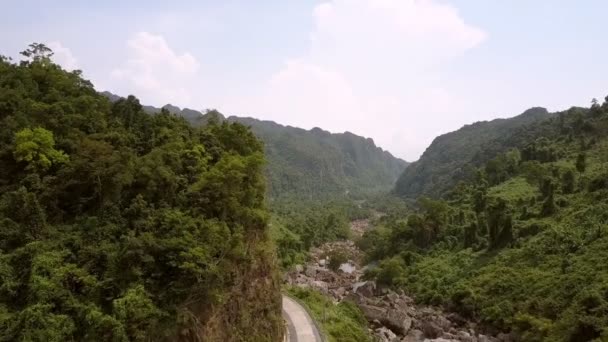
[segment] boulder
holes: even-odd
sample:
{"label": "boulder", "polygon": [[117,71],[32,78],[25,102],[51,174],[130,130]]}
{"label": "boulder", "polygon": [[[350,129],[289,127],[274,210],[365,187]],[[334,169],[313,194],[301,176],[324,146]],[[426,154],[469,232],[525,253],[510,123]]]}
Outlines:
{"label": "boulder", "polygon": [[430,339],[435,339],[440,337],[443,333],[443,329],[433,321],[426,321],[422,323],[422,330],[424,334],[424,336]]}
{"label": "boulder", "polygon": [[410,329],[412,325],[412,319],[405,313],[401,311],[395,309],[391,309],[386,312],[385,319],[381,320],[386,326],[397,334],[402,335],[406,335]]}
{"label": "boulder", "polygon": [[294,266],[295,272],[300,273],[302,273],[304,271],[304,267],[301,265],[296,265]]}
{"label": "boulder", "polygon": [[311,282],[311,286],[315,289],[319,291],[324,293],[328,293],[328,284],[325,282],[316,280]]}
{"label": "boulder", "polygon": [[359,307],[363,314],[369,322],[373,322],[373,321],[377,320],[382,322],[386,314],[386,309],[383,308],[370,305],[362,304],[363,305],[359,305]]}
{"label": "boulder", "polygon": [[397,340],[397,335],[392,332],[391,330],[384,327],[382,327],[375,330],[375,334],[379,339],[379,341],[386,342],[392,342]]}
{"label": "boulder", "polygon": [[478,337],[478,341],[481,342],[495,342],[499,341],[499,340],[495,338],[490,336],[482,335],[480,334]]}
{"label": "boulder", "polygon": [[320,268],[316,266],[307,266],[305,271],[305,275],[311,278],[315,278]]}
{"label": "boulder", "polygon": [[514,342],[516,339],[514,335],[509,333],[510,334],[504,333],[500,333],[495,337],[502,342]]}
{"label": "boulder", "polygon": [[364,282],[358,283],[354,285],[353,286],[353,292],[357,293],[369,298],[369,297],[373,297],[376,289],[376,286],[375,282],[371,281],[366,281]]}
{"label": "boulder", "polygon": [[332,290],[332,295],[337,298],[342,299],[346,293],[346,289],[344,287],[340,287]]}
{"label": "boulder", "polygon": [[447,319],[453,323],[458,326],[464,326],[467,322],[465,318],[460,315],[456,313],[451,313],[447,315]]}
{"label": "boulder", "polygon": [[401,341],[402,342],[422,342],[425,340],[424,335],[425,334],[421,331],[416,329],[411,329],[408,333]]}
{"label": "boulder", "polygon": [[457,335],[459,341],[466,342],[475,342],[476,340],[475,338],[471,336],[472,335],[465,331],[459,331]]}

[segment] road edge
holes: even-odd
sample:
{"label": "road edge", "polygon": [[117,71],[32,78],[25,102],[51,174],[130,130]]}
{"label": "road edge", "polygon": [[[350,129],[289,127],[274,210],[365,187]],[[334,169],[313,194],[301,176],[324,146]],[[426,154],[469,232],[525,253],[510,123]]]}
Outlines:
{"label": "road edge", "polygon": [[326,342],[330,341],[328,339],[325,331],[321,326],[315,319],[312,313],[308,307],[307,305],[297,298],[283,291],[282,295],[296,302],[297,303],[305,310],[309,317],[316,331],[321,342]]}

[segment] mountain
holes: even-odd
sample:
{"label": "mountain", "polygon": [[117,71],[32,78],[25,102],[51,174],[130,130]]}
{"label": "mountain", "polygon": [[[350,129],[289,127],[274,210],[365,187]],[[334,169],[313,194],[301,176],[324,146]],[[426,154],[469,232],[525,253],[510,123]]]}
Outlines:
{"label": "mountain", "polygon": [[77,72],[67,72],[51,62],[48,49],[32,43],[28,61],[14,62],[0,57],[0,244],[0,341],[243,341],[279,341],[283,339],[284,324],[281,314],[281,289],[274,245],[270,242],[264,173],[263,145],[248,128],[239,124],[194,127],[184,120],[166,112],[150,115],[145,113],[135,96],[110,102]]}
{"label": "mountain", "polygon": [[[414,170],[425,167],[430,176],[420,181],[423,186],[405,194],[421,193],[410,211],[385,216],[378,221],[375,230],[364,236],[361,243],[369,260],[378,261],[378,267],[367,274],[382,285],[402,288],[420,303],[438,305],[455,312],[495,335],[503,334],[503,341],[604,341],[608,335],[608,207],[608,96],[603,104],[593,101],[590,108],[572,108],[566,111],[550,114],[541,109],[535,109],[513,119],[475,124],[436,139]],[[473,175],[454,185],[449,169],[468,164]],[[424,191],[444,195],[439,199],[429,199]]]}
{"label": "mountain", "polygon": [[547,119],[551,116],[545,108],[530,108],[523,113],[513,118],[479,122],[465,126],[454,132],[448,133],[435,138],[431,145],[427,148],[419,160],[410,164],[400,176],[394,188],[394,193],[402,197],[413,198],[423,195],[434,197],[439,197],[459,181],[468,179],[474,175],[472,171],[477,167],[484,164],[489,158],[514,146],[508,139],[516,132],[533,123]]}
{"label": "mountain", "polygon": [[204,114],[198,111],[187,108],[183,109],[169,104],[159,108],[144,105],[144,110],[150,114],[157,114],[163,109],[185,118],[195,126],[206,125],[211,118],[217,121],[237,122],[249,126],[256,136],[264,142],[266,158],[268,162],[266,174],[269,181],[268,187],[272,197],[293,196],[311,198],[350,194],[358,195],[390,190],[408,163],[377,147],[372,139],[361,137],[351,133],[331,133],[318,128],[307,130],[283,125],[270,121],[265,121],[247,117],[226,117],[214,110],[208,111]]}
{"label": "mountain", "polygon": [[307,130],[281,125],[271,121],[262,121],[250,118],[229,117],[228,121],[238,122],[251,127],[252,131],[265,143],[265,150],[269,165],[267,174],[269,179],[271,194],[275,195],[286,194],[306,195],[312,197],[319,194],[365,193],[387,191],[393,186],[398,176],[408,164],[376,146],[372,139],[360,137],[349,132],[337,134],[328,132],[318,128]]}

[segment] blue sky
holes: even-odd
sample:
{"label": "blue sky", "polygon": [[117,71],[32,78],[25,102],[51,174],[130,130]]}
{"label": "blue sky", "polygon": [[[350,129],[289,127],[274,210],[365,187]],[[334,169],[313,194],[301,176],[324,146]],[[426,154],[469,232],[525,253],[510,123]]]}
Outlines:
{"label": "blue sky", "polygon": [[608,92],[608,49],[605,26],[608,2],[597,0],[568,1],[564,0],[426,0],[172,1],[32,1],[6,2],[0,15],[0,54],[15,56],[30,42],[47,42],[56,52],[56,61],[68,68],[79,68],[100,89],[122,94],[134,93],[144,103],[160,106],[166,103],[197,109],[216,108],[228,115],[251,116],[306,128],[319,127],[335,132],[347,131],[373,138],[378,145],[407,160],[416,160],[434,137],[474,121],[513,116],[532,106],[544,106],[551,110],[565,109],[573,105],[588,105],[592,97],[603,98]]}

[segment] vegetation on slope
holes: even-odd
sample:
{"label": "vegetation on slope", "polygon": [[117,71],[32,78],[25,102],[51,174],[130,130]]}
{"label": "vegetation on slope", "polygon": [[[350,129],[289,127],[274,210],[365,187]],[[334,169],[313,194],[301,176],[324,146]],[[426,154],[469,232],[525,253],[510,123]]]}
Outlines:
{"label": "vegetation on slope", "polygon": [[188,122],[165,111],[153,116],[146,114],[134,96],[111,103],[82,78],[79,71],[68,73],[50,61],[51,52],[44,45],[32,44],[24,54],[30,59],[16,64],[0,56],[0,225],[0,341],[142,341],[157,340],[260,341],[279,340],[282,335],[280,288],[273,248],[268,237],[263,170],[263,146],[246,127],[234,122],[194,128]]}
{"label": "vegetation on slope", "polygon": [[[183,117],[196,126],[203,126],[212,121],[222,121],[237,122],[250,127],[254,134],[264,143],[266,157],[268,161],[266,173],[268,180],[269,194],[274,198],[282,197],[315,198],[333,198],[346,195],[357,196],[389,191],[405,168],[407,163],[376,146],[372,139],[361,137],[348,132],[340,134],[335,134],[316,128],[308,130],[281,125],[271,121],[265,121],[249,118],[232,116],[226,119],[222,114],[214,110],[207,111],[205,114],[188,108],[182,109],[172,105],[167,105],[161,108]],[[144,108],[150,114],[161,112],[160,108],[148,106]],[[103,94],[113,100],[120,97],[107,92]]]}
{"label": "vegetation on slope", "polygon": [[412,214],[389,215],[381,220],[379,229],[366,235],[361,243],[370,259],[381,260],[379,267],[368,275],[377,279],[380,284],[405,288],[421,302],[442,305],[480,322],[490,329],[515,332],[523,341],[580,341],[603,340],[608,338],[608,184],[608,100],[602,106],[595,101],[589,109],[575,108],[553,115],[550,119],[534,122],[502,138],[503,146],[496,146],[499,152],[474,171],[475,177],[451,188],[441,201],[420,197],[416,209]]}
{"label": "vegetation on slope", "polygon": [[514,133],[519,132],[532,123],[546,119],[550,116],[544,108],[531,108],[520,115],[509,119],[498,119],[487,122],[479,122],[465,126],[457,131],[445,134],[436,138],[423,154],[419,160],[409,165],[400,176],[394,189],[395,194],[400,196],[414,199],[422,195],[439,197],[460,181],[471,179],[475,174],[475,168],[479,167],[499,153],[505,152],[509,148],[517,147],[518,140],[509,140]]}

